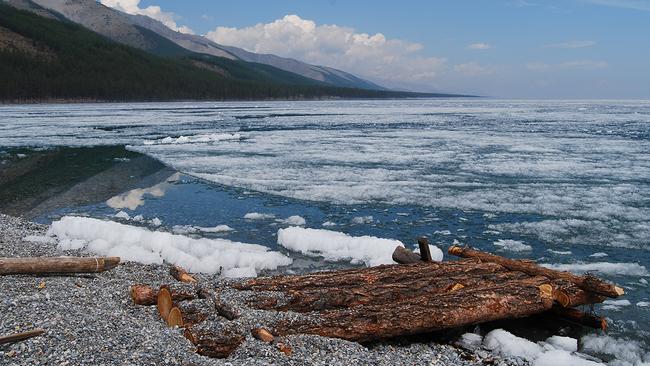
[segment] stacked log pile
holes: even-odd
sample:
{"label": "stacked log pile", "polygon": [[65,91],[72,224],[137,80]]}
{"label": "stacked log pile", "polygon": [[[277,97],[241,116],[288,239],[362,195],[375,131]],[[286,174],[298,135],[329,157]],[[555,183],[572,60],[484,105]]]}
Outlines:
{"label": "stacked log pile", "polygon": [[[467,248],[451,247],[448,253],[464,258],[457,261],[431,262],[428,250],[421,250],[421,256],[399,247],[393,258],[403,264],[296,275],[252,279],[230,285],[234,290],[254,292],[247,302],[248,308],[293,313],[306,315],[264,324],[264,328],[242,330],[233,328],[240,312],[219,295],[219,289],[209,289],[194,281],[185,281],[195,287],[194,294],[168,286],[157,290],[141,285],[132,286],[132,296],[135,303],[146,305],[158,302],[162,293],[173,305],[164,305],[166,313],[170,307],[181,314],[186,336],[196,345],[199,353],[214,357],[226,357],[250,334],[266,342],[273,342],[274,337],[295,334],[311,334],[360,342],[435,331],[498,320],[523,317],[544,313],[551,313],[589,326],[605,329],[606,323],[602,318],[576,310],[577,306],[601,302],[608,297],[618,297],[624,294],[621,288],[592,276],[580,276],[544,268],[525,260],[513,260]],[[179,272],[187,273],[174,267],[171,272],[180,279]]]}

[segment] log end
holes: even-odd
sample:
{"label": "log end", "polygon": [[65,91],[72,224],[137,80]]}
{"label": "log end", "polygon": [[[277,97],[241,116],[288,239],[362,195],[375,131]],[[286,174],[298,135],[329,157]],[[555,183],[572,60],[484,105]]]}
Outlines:
{"label": "log end", "polygon": [[104,271],[112,269],[118,266],[121,260],[121,258],[119,257],[108,257],[104,258],[104,264],[103,269]]}
{"label": "log end", "polygon": [[618,286],[614,286],[614,292],[619,296],[621,296],[625,294],[625,290],[622,288]]}
{"label": "log end", "polygon": [[552,285],[548,284],[543,284],[539,286],[540,294],[541,297],[547,299],[553,299],[554,290]]}
{"label": "log end", "polygon": [[155,303],[156,295],[151,287],[146,285],[138,284],[133,284],[130,289],[130,293],[133,303],[137,305],[154,305]]}
{"label": "log end", "polygon": [[161,288],[158,293],[157,300],[157,308],[163,320],[167,321],[167,320],[172,309],[172,301],[170,291],[166,288]]}
{"label": "log end", "polygon": [[261,328],[256,328],[251,330],[251,333],[253,336],[255,338],[266,343],[270,343],[274,341],[274,337],[267,329]]}
{"label": "log end", "polygon": [[179,308],[175,307],[173,307],[170,311],[166,320],[168,326],[171,327],[183,327],[183,324],[182,315]]}
{"label": "log end", "polygon": [[450,255],[461,256],[463,251],[463,248],[459,246],[454,245],[448,249],[448,252]]}
{"label": "log end", "polygon": [[567,307],[569,306],[571,302],[570,298],[564,291],[558,290],[556,289],[553,293],[553,297],[555,301],[563,307]]}
{"label": "log end", "polygon": [[177,280],[181,282],[188,283],[196,283],[197,281],[194,277],[189,274],[186,270],[178,266],[174,265],[172,265],[170,269],[170,274]]}

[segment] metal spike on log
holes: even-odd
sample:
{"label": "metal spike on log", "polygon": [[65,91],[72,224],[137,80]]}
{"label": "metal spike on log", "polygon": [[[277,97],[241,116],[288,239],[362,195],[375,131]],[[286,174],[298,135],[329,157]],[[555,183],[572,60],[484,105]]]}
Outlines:
{"label": "metal spike on log", "polygon": [[562,318],[575,323],[585,326],[606,331],[608,327],[607,320],[603,317],[583,312],[577,309],[573,308],[564,308],[555,306],[551,310],[552,313]]}
{"label": "metal spike on log", "polygon": [[5,336],[0,336],[0,345],[14,343],[26,340],[40,335],[45,333],[45,329],[37,328],[32,330],[24,332],[12,334]]}
{"label": "metal spike on log", "polygon": [[188,283],[196,283],[197,281],[194,277],[189,274],[186,270],[178,266],[174,265],[173,264],[170,268],[170,274],[177,280],[181,282]]}
{"label": "metal spike on log", "polygon": [[399,264],[403,264],[416,263],[420,262],[420,256],[412,251],[402,246],[397,246],[394,251],[392,255],[392,260]]}
{"label": "metal spike on log", "polygon": [[422,237],[418,239],[418,243],[420,251],[420,255],[421,261],[428,262],[432,262],[432,258],[429,245],[427,238],[423,237]]}
{"label": "metal spike on log", "polygon": [[573,283],[584,290],[609,297],[615,298],[624,294],[624,290],[620,287],[602,280],[592,275],[581,276],[575,275],[569,272],[558,271],[542,267],[534,263],[527,261],[514,260],[469,248],[464,248],[457,246],[452,246],[448,251],[450,254],[466,258],[476,258],[482,261],[497,263],[510,270],[523,272],[533,276],[541,275],[551,279],[561,279],[569,281]]}
{"label": "metal spike on log", "polygon": [[26,258],[0,258],[0,275],[27,274],[76,273],[97,273],[112,269],[118,265],[120,261],[120,257],[30,257]]}
{"label": "metal spike on log", "polygon": [[325,311],[313,314],[309,317],[290,321],[281,321],[275,324],[272,329],[274,334],[282,335],[291,334],[313,334],[361,342],[365,342],[385,338],[415,334],[509,318],[522,317],[542,313],[551,309],[553,305],[553,288],[550,284],[534,285],[541,278],[535,277],[530,279],[510,282],[486,288],[463,289],[433,297],[427,296],[412,298],[392,303],[390,307],[383,305],[370,305],[359,308]]}
{"label": "metal spike on log", "polygon": [[[137,305],[146,305],[148,306],[157,304],[158,291],[147,285],[141,284],[133,284],[130,290],[132,301]],[[165,286],[162,287],[167,288],[171,295],[173,301],[176,302],[194,299],[196,296],[193,292],[182,290],[169,289]]]}

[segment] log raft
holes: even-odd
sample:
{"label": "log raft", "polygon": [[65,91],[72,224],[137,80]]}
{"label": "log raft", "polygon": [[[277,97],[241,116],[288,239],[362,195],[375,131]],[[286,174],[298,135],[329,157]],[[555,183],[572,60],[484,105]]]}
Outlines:
{"label": "log raft", "polygon": [[[454,261],[433,262],[428,251],[428,242],[420,240],[421,256],[401,246],[396,248],[392,258],[402,264],[322,272],[303,275],[285,275],[247,280],[228,284],[231,290],[251,292],[247,303],[235,305],[228,301],[221,288],[211,288],[202,283],[195,286],[193,293],[179,289],[156,290],[144,285],[134,285],[131,294],[135,304],[152,305],[160,292],[168,292],[175,310],[179,310],[186,337],[197,347],[197,352],[212,357],[227,357],[249,335],[266,342],[274,342],[280,337],[293,334],[310,334],[361,342],[424,333],[500,320],[547,314],[587,326],[605,329],[607,325],[604,318],[582,312],[574,307],[602,302],[608,297],[620,297],[624,292],[617,286],[592,276],[579,276],[538,266],[531,261],[513,260],[468,248],[451,247],[449,253],[463,258]],[[255,329],[243,329],[237,317],[251,310],[261,310],[298,313],[288,321],[278,320]],[[277,348],[287,354],[291,353],[281,338]],[[171,274],[186,273],[180,268]]]}

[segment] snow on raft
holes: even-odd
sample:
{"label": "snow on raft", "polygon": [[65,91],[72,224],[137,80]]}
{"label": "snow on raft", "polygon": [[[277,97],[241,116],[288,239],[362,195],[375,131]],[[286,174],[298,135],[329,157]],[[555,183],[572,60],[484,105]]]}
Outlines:
{"label": "snow on raft", "polygon": [[165,232],[151,231],[144,228],[90,218],[67,216],[52,223],[47,235],[59,238],[58,248],[62,250],[84,249],[93,254],[108,256],[119,256],[122,260],[139,262],[145,264],[161,264],[165,261],[182,267],[191,272],[216,273],[222,270],[221,275],[228,277],[255,277],[258,270],[271,269],[291,264],[293,260],[278,252],[271,251],[265,246],[235,242],[223,239],[197,239]]}
{"label": "snow on raft", "polygon": [[[278,244],[290,250],[298,252],[308,256],[321,256],[328,261],[338,261],[345,260],[355,264],[363,263],[367,266],[374,266],[384,264],[394,264],[392,254],[396,247],[405,245],[400,241],[369,236],[354,237],[344,233],[327,230],[290,227],[278,230]],[[437,253],[438,249],[432,246],[432,254]]]}

